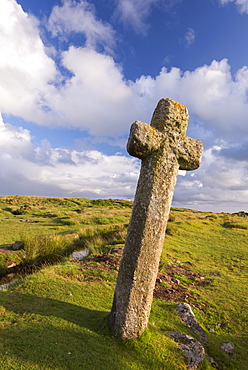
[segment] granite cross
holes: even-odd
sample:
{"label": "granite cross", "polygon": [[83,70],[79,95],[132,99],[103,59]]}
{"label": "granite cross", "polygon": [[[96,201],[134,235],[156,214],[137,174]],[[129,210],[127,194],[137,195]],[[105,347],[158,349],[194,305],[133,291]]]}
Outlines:
{"label": "granite cross", "polygon": [[175,185],[179,169],[184,170],[196,170],[200,164],[203,146],[200,141],[187,137],[186,133],[189,117],[186,107],[170,99],[161,99],[154,112],[150,125],[140,121],[135,121],[131,127],[127,148],[129,154],[142,159],[142,163],[129,227],[116,285],[114,299],[110,316],[110,327],[113,333],[123,339],[139,337],[147,327],[153,296],[153,292],[156,280],[160,258],[164,242],[164,237]]}

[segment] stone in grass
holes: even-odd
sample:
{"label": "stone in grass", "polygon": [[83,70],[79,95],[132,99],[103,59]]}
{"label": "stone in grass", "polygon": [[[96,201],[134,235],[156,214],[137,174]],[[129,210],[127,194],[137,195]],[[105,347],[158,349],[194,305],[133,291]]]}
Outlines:
{"label": "stone in grass", "polygon": [[22,249],[23,247],[23,242],[21,241],[15,241],[15,243],[11,244],[6,247],[6,249],[15,251],[18,250]]}
{"label": "stone in grass", "polygon": [[229,343],[225,343],[221,344],[220,349],[230,355],[233,355],[234,349],[234,344],[231,342],[227,342]]}
{"label": "stone in grass", "polygon": [[187,358],[188,360],[188,369],[190,370],[194,370],[198,368],[198,367],[203,361],[205,357],[205,352],[204,348],[200,342],[190,336],[181,333],[176,331],[170,331],[169,334],[172,339],[176,342],[177,342],[182,351]]}
{"label": "stone in grass", "polygon": [[189,304],[185,303],[181,303],[176,306],[176,309],[179,313],[180,317],[189,328],[195,333],[199,335],[200,339],[203,344],[206,344],[207,340],[207,337],[205,332],[196,319]]}

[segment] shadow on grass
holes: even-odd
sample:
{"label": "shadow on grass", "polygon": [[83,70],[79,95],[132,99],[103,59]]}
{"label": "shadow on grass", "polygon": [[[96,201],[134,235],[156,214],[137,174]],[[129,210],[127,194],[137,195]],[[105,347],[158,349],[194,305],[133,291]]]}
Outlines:
{"label": "shadow on grass", "polygon": [[[2,359],[0,354],[0,368],[4,370],[11,369],[41,369],[45,370],[52,369],[71,370],[84,369],[126,369],[130,368],[141,369],[149,369],[154,368],[154,360],[156,364],[155,368],[166,368],[160,359],[143,351],[141,346],[136,346],[131,342],[121,341],[110,334],[108,323],[108,312],[88,309],[77,305],[48,298],[44,298],[12,291],[0,292],[0,303],[7,310],[5,314],[5,322],[9,321],[0,332],[0,353],[4,354]],[[147,350],[149,346],[147,342],[146,346]]]}
{"label": "shadow on grass", "polygon": [[[33,295],[19,293],[15,291],[10,291],[8,292],[0,292],[0,303],[9,311],[15,312],[17,314],[23,316],[23,315],[32,314],[50,317],[55,317],[60,318],[72,323],[83,327],[95,332],[98,332],[104,328],[100,325],[103,324],[107,327],[107,319],[108,313],[103,311],[96,311],[66,302],[60,301],[50,298],[40,297]],[[105,335],[108,330],[109,329],[105,329]]]}

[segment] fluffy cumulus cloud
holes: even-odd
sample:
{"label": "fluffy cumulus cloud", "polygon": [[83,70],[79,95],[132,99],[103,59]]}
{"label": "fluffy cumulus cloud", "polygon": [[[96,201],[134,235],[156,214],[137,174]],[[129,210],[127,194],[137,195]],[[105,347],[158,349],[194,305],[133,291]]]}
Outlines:
{"label": "fluffy cumulus cloud", "polygon": [[13,0],[2,0],[0,3],[0,46],[1,50],[0,67],[0,111],[7,112],[32,120],[35,116],[38,122],[44,120],[43,108],[45,103],[53,89],[51,82],[57,80],[57,73],[54,61],[46,55],[45,47],[40,38],[37,19],[24,12],[21,7]]}
{"label": "fluffy cumulus cloud", "polygon": [[66,81],[65,85],[58,89],[50,102],[53,104],[52,109],[60,115],[61,121],[78,128],[87,129],[91,134],[113,136],[125,132],[130,121],[132,114],[128,108],[131,107],[131,101],[133,96],[132,91],[125,80],[119,67],[110,56],[98,53],[96,51],[86,48],[77,48],[72,46],[62,54],[62,60],[63,66],[71,72],[73,76]]}
{"label": "fluffy cumulus cloud", "polygon": [[197,123],[207,130],[211,130],[217,139],[222,140],[238,140],[248,133],[247,117],[248,101],[247,95],[248,91],[248,67],[243,67],[233,77],[227,60],[223,59],[221,62],[214,61],[209,65],[202,66],[192,71],[183,72],[177,68],[173,68],[170,70],[163,68],[158,76],[153,79],[149,76],[143,76],[132,86],[137,97],[143,95],[143,99],[149,101],[155,99],[155,101],[164,96],[168,96],[175,100],[180,102],[188,107],[193,123]]}
{"label": "fluffy cumulus cloud", "polygon": [[174,205],[179,206],[207,211],[224,212],[236,212],[241,210],[245,211],[248,207],[248,167],[246,147],[246,139],[235,144],[229,144],[222,142],[218,145],[214,145],[215,142],[213,138],[211,147],[205,149],[202,160],[201,167],[196,171],[188,172],[184,178],[179,176],[174,198]]}
{"label": "fluffy cumulus cloud", "polygon": [[9,124],[4,123],[1,118],[0,125],[0,167],[1,189],[1,194],[16,194],[17,188],[20,195],[37,195],[77,197],[110,198],[132,198],[133,196],[138,174],[139,166],[138,162],[134,158],[118,155],[119,154],[108,156],[96,150],[88,150],[81,151],[72,149],[52,148],[49,142],[45,140],[38,146],[34,145],[29,131],[21,127],[17,128]]}
{"label": "fluffy cumulus cloud", "polygon": [[[117,154],[108,156],[96,150],[80,150],[60,148],[52,148],[48,140],[43,140],[40,145],[34,145],[29,131],[21,127],[17,128],[0,120],[0,166],[1,194],[39,195],[73,197],[110,198],[125,198],[132,199],[136,185],[139,171],[139,162],[133,158]],[[248,205],[245,201],[248,197],[248,166],[246,160],[237,166],[236,158],[227,158],[221,154],[222,148],[217,145],[205,151],[200,169],[196,171],[186,173],[178,178],[173,204],[176,206],[213,211],[213,202],[217,211],[233,211],[244,210]]]}
{"label": "fluffy cumulus cloud", "polygon": [[[187,106],[193,121],[198,123],[204,130],[214,130],[215,134],[224,140],[231,136],[237,140],[247,134],[246,114],[248,106],[247,96],[248,88],[248,67],[244,66],[233,77],[227,60],[214,61],[209,65],[202,66],[192,71],[184,72],[177,68],[168,69],[162,68],[160,74],[154,78],[150,76],[142,76],[135,81],[126,80],[119,65],[115,63],[113,57],[87,47],[78,47],[72,46],[61,54],[60,62],[70,74],[63,77],[59,74],[53,59],[46,54],[46,49],[39,35],[39,28],[36,20],[23,12],[22,8],[13,0],[2,0],[0,6],[0,24],[2,29],[0,33],[0,42],[2,54],[0,62],[0,109],[3,113],[16,115],[43,125],[56,127],[65,126],[74,127],[88,131],[92,134],[97,135],[116,136],[125,134],[128,130],[130,123],[137,119],[149,122],[151,113],[160,97],[168,97],[181,102]],[[72,6],[73,2],[65,1],[63,5]],[[74,6],[81,6],[85,2],[76,2]],[[240,113],[237,121],[237,112]]]}
{"label": "fluffy cumulus cloud", "polygon": [[248,166],[247,161],[239,162],[231,158],[227,159],[217,154],[221,151],[221,147],[214,147],[207,150],[204,153],[200,169],[191,173],[190,172],[184,177],[179,176],[174,199],[175,206],[191,207],[195,209],[213,211],[213,207],[216,212],[236,212],[242,210],[246,210],[248,206]]}
{"label": "fluffy cumulus cloud", "polygon": [[242,13],[248,14],[248,0],[219,0],[222,5],[228,4],[229,3],[233,3],[237,6],[239,11]]}
{"label": "fluffy cumulus cloud", "polygon": [[95,11],[93,5],[84,0],[77,1],[73,0],[63,0],[63,6],[55,5],[48,20],[48,28],[54,37],[58,36],[62,38],[65,38],[72,33],[80,33],[85,35],[86,41],[85,40],[86,47],[95,48],[99,44],[104,45],[105,49],[111,49],[115,43],[115,33],[113,29],[109,24],[105,24],[96,18]]}

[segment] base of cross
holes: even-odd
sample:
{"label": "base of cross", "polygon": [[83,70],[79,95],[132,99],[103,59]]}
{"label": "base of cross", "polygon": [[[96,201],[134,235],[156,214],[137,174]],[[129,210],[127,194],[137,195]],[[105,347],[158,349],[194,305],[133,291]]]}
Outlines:
{"label": "base of cross", "polygon": [[143,122],[137,121],[131,127],[127,148],[129,154],[142,159],[141,169],[135,197],[133,209],[123,254],[118,275],[112,309],[110,315],[110,326],[112,333],[123,339],[128,339],[139,337],[147,327],[160,258],[164,243],[164,238],[174,190],[179,169],[186,170],[194,170],[199,167],[203,149],[202,142],[186,137],[186,131],[189,117],[186,107],[170,99],[161,99],[156,108],[150,125]]}

